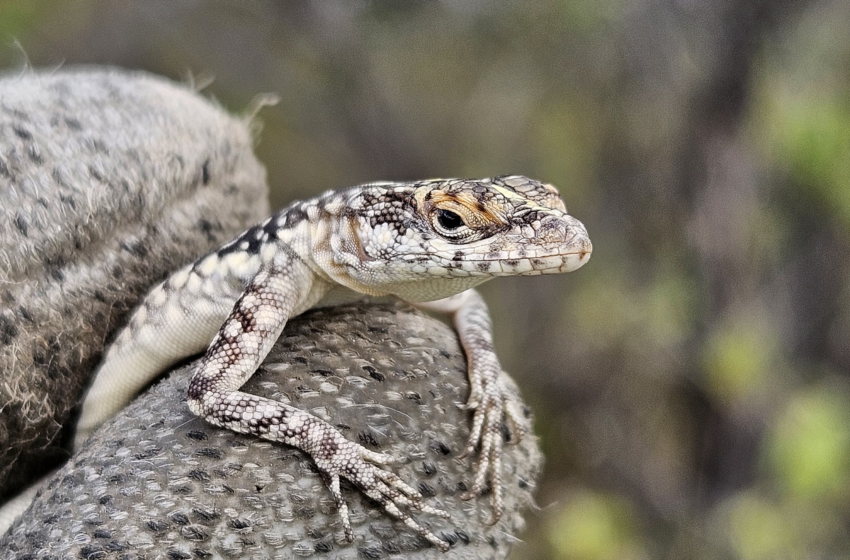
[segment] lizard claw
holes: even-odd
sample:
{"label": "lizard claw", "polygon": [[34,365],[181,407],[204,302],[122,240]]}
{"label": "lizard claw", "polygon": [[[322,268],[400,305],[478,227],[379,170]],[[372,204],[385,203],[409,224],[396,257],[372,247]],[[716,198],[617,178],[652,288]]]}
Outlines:
{"label": "lizard claw", "polygon": [[530,410],[516,398],[512,395],[505,393],[505,407],[504,412],[510,424],[509,432],[510,436],[509,443],[513,445],[520,443],[524,437],[531,431]]}
{"label": "lizard claw", "polygon": [[448,512],[425,504],[421,493],[406,483],[397,475],[380,467],[395,461],[391,456],[370,451],[358,444],[345,440],[341,435],[335,442],[336,449],[326,457],[313,457],[332,494],[338,509],[346,540],[353,542],[353,532],[349,517],[349,511],[340,489],[340,475],[356,485],[366,496],[379,503],[384,510],[404,523],[443,552],[448,551],[450,547],[448,543],[417,523],[407,510],[414,510],[444,518],[450,517]]}

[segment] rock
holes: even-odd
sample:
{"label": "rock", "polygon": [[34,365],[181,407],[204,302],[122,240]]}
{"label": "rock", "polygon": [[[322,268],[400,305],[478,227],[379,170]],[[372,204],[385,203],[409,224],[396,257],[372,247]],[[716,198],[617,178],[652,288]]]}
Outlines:
{"label": "rock", "polygon": [[385,558],[402,553],[404,558],[505,559],[523,524],[521,511],[530,504],[542,462],[535,437],[528,436],[518,445],[506,445],[503,466],[506,514],[496,526],[486,527],[491,512],[488,494],[466,502],[459,499],[472,480],[471,458],[457,459],[469,436],[471,413],[456,406],[468,397],[465,359],[454,332],[442,323],[400,304],[396,306],[355,306],[317,310],[292,320],[257,374],[243,388],[247,392],[281,400],[308,411],[342,429],[346,437],[371,449],[410,461],[389,467],[452,516],[450,521],[414,512],[416,519],[453,544],[452,550],[444,555],[345,482],[342,489],[351,510],[356,542],[345,543],[334,501],[310,459],[298,449],[217,428],[192,415],[185,403],[185,389],[196,362],[177,369],[101,428],[55,476],[26,513],[0,541],[12,560],[40,551],[58,558],[274,558],[319,557],[339,559]]}
{"label": "rock", "polygon": [[0,78],[0,361],[3,381],[0,385],[0,499],[9,497],[69,456],[60,445],[71,410],[79,401],[111,335],[147,290],[170,271],[223,243],[268,214],[265,170],[254,156],[248,126],[187,87],[141,72],[84,67],[6,75]]}

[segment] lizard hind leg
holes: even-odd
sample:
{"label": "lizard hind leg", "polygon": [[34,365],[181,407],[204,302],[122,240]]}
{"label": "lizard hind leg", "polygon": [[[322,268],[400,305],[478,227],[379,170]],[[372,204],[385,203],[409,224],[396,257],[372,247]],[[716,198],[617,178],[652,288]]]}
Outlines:
{"label": "lizard hind leg", "polygon": [[220,264],[213,254],[198,262],[184,267],[151,291],[131,316],[127,324],[109,348],[83,401],[82,413],[76,427],[73,449],[77,450],[93,431],[127,405],[134,396],[170,366],[183,359],[204,350],[226,317],[241,288],[238,283],[210,265]]}

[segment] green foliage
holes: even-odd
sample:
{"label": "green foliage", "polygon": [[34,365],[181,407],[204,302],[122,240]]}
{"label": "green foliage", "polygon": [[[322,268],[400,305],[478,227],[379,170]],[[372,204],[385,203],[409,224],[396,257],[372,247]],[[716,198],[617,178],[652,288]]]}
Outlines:
{"label": "green foliage", "polygon": [[728,543],[739,560],[775,560],[781,558],[799,558],[799,535],[793,518],[787,517],[778,506],[753,493],[744,492],[738,495],[725,505],[724,531],[728,539]]}
{"label": "green foliage", "polygon": [[625,500],[612,496],[586,491],[581,491],[570,497],[557,514],[553,517],[548,530],[548,539],[558,558],[574,560],[637,560],[647,557],[634,522],[635,517],[633,509]]}
{"label": "green foliage", "polygon": [[790,499],[816,503],[823,507],[830,503],[837,504],[847,502],[850,497],[850,396],[842,386],[836,383],[825,383],[809,389],[805,388],[794,393],[779,414],[776,423],[772,425],[767,440],[766,454],[770,469],[775,474],[780,491]]}
{"label": "green foliage", "polygon": [[719,323],[717,331],[709,338],[705,347],[704,360],[705,375],[709,390],[722,402],[730,404],[749,397],[762,390],[770,382],[776,367],[777,337],[764,313],[749,309],[723,323]]}
{"label": "green foliage", "polygon": [[850,232],[850,86],[850,79],[846,72],[850,51],[846,38],[850,17],[845,9],[821,9],[805,14],[801,21],[784,35],[784,44],[769,44],[755,73],[755,91],[753,109],[754,138],[763,145],[771,164],[786,173],[794,181],[790,195],[802,203],[814,206],[814,211],[842,225],[845,233]]}
{"label": "green foliage", "polygon": [[766,119],[771,123],[769,139],[781,164],[787,165],[791,177],[812,197],[819,202],[819,208],[839,219],[850,232],[850,97],[843,88],[838,91],[805,91],[778,95]]}

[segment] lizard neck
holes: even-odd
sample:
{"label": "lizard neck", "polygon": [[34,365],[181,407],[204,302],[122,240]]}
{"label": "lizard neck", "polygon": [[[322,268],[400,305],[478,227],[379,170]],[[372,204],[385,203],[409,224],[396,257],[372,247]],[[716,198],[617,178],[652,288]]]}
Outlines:
{"label": "lizard neck", "polygon": [[301,204],[288,210],[302,219],[293,228],[292,241],[293,247],[310,267],[317,277],[330,284],[337,284],[359,293],[374,297],[382,297],[390,294],[375,284],[355,278],[350,272],[362,266],[363,259],[370,259],[363,250],[356,232],[356,217],[350,214],[344,193],[331,193]]}
{"label": "lizard neck", "polygon": [[317,273],[327,280],[345,287],[359,293],[374,297],[382,297],[390,294],[378,285],[365,282],[350,273],[362,266],[363,259],[368,259],[364,252],[355,228],[355,219],[349,216],[330,214],[312,224],[311,249],[311,258]]}

